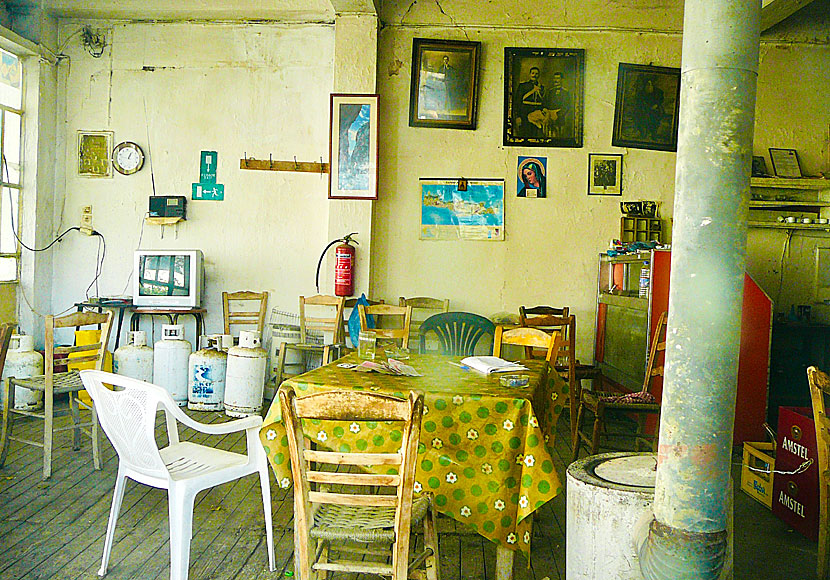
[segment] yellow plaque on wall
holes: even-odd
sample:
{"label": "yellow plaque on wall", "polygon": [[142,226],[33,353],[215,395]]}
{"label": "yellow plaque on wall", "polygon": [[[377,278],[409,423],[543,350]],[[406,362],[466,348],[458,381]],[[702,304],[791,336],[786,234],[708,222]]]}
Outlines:
{"label": "yellow plaque on wall", "polygon": [[112,177],[112,170],[110,160],[110,151],[112,150],[113,132],[109,131],[78,131],[78,175],[85,177]]}

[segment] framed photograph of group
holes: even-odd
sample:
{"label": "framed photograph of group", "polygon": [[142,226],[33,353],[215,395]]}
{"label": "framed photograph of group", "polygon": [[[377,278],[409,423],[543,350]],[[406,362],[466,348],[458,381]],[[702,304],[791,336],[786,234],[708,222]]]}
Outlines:
{"label": "framed photograph of group", "polygon": [[679,113],[680,69],[656,66],[620,63],[618,71],[612,145],[617,146],[652,150],[677,151]]}
{"label": "framed photograph of group", "polygon": [[377,199],[378,165],[378,95],[370,94],[330,94],[330,151],[329,198],[354,199]]}
{"label": "framed photograph of group", "polygon": [[622,154],[589,154],[588,191],[588,195],[611,195],[618,196],[622,194]]}
{"label": "framed photograph of group", "polygon": [[415,127],[451,128],[458,129],[475,129],[478,91],[478,74],[481,42],[455,41],[415,38],[413,42],[412,73],[410,91],[409,125]]}
{"label": "framed photograph of group", "polygon": [[503,138],[504,146],[582,147],[584,102],[584,49],[535,48],[505,48],[505,84]]}

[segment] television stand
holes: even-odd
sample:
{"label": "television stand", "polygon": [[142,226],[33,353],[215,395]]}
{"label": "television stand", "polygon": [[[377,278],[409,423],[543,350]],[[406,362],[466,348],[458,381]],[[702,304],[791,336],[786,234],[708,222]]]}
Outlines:
{"label": "television stand", "polygon": [[[176,308],[140,307],[132,310],[130,325],[131,330],[138,330],[141,316],[143,315],[154,316],[166,316],[170,324],[177,324],[180,315],[189,315],[194,317],[196,333],[194,339],[196,345],[202,333],[203,323],[203,315],[207,313],[205,308],[196,308],[180,307]],[[151,336],[151,343],[153,337]]]}

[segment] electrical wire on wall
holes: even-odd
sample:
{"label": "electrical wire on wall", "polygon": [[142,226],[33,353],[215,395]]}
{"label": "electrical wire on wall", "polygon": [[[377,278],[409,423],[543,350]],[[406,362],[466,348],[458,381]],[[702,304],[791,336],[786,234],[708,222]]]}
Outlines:
{"label": "electrical wire on wall", "polygon": [[794,232],[794,230],[787,230],[787,235],[782,250],[779,268],[779,281],[775,303],[776,304],[780,304],[780,300],[782,291],[785,265],[785,256],[787,255]]}
{"label": "electrical wire on wall", "polygon": [[[147,223],[145,218],[149,216],[149,212],[146,212],[141,219],[141,223],[139,237],[138,241],[135,248],[136,250],[141,249],[141,245],[143,237],[144,225]],[[131,269],[121,294],[124,295],[126,294],[128,288],[133,275],[133,271]]]}
{"label": "electrical wire on wall", "polygon": [[[71,231],[76,231],[80,232],[80,227],[74,226],[66,229],[45,246],[41,248],[31,247],[23,242],[17,232],[16,225],[14,219],[14,211],[9,211],[9,217],[12,234],[22,248],[34,253],[46,251],[59,242]],[[86,298],[89,299],[89,291],[94,284],[96,288],[96,297],[98,293],[98,288],[97,283],[103,271],[103,264],[106,254],[106,243],[104,237],[100,232],[93,230],[91,235],[99,238],[98,248],[96,258],[95,276],[87,288],[85,294]],[[20,290],[25,302],[32,312],[42,317],[46,315],[36,310],[29,300],[22,286],[20,286]],[[7,162],[4,154],[2,157],[2,171],[5,183],[9,182],[9,174]],[[14,207],[14,200],[12,194],[12,188],[7,188],[10,208]],[[71,306],[60,313],[61,314],[70,310],[75,306]]]}

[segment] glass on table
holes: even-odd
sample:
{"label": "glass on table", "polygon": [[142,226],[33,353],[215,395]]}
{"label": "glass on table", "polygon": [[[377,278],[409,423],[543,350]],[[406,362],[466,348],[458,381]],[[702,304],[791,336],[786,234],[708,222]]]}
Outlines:
{"label": "glass on table", "polygon": [[372,360],[375,358],[375,354],[377,339],[375,331],[360,331],[358,338],[358,357],[367,360]]}

